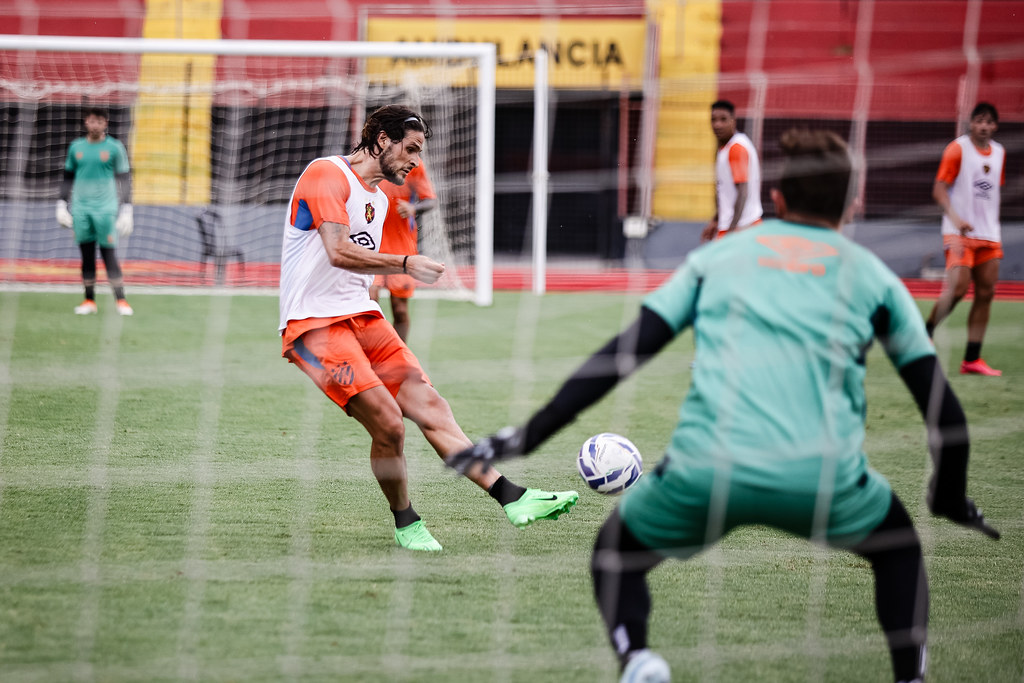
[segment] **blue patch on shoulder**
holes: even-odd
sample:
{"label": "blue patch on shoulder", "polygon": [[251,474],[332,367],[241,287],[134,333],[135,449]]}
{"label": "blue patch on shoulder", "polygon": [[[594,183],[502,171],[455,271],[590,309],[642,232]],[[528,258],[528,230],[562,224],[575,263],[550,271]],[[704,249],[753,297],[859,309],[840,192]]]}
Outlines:
{"label": "blue patch on shoulder", "polygon": [[297,209],[294,227],[304,231],[310,230],[313,226],[313,218],[310,210],[304,199],[300,199]]}

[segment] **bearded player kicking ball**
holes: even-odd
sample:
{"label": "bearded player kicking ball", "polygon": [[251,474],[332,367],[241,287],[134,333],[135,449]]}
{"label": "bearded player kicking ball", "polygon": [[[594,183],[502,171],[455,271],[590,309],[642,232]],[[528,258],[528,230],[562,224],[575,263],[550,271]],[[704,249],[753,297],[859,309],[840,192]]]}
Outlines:
{"label": "bearded player kicking ball", "polygon": [[[423,255],[391,255],[378,252],[389,199],[377,186],[384,179],[400,185],[411,170],[417,167],[429,130],[421,116],[408,108],[391,105],[380,108],[367,119],[359,144],[350,155],[316,159],[306,168],[294,188],[284,229],[280,283],[280,332],[284,342],[282,355],[308,375],[328,397],[364,426],[371,437],[370,466],[395,518],[395,543],[410,550],[435,551],[442,550],[410,503],[404,452],[404,417],[414,421],[439,456],[450,455],[473,444],[457,424],[449,406],[432,385],[415,357],[368,294],[375,275],[405,273],[424,283],[434,283],[444,272],[445,266]],[[471,468],[466,475],[499,502],[511,523],[521,528],[539,519],[554,519],[571,508],[579,497],[575,491],[553,493],[517,486],[492,469]]]}

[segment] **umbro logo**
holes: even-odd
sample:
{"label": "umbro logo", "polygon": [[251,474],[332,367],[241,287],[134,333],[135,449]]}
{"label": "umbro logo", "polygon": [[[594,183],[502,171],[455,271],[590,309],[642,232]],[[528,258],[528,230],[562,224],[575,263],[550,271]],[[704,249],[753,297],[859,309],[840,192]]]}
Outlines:
{"label": "umbro logo", "polygon": [[974,190],[974,196],[983,200],[990,200],[992,191],[995,187],[995,185],[986,179],[982,179],[974,182],[973,186]]}
{"label": "umbro logo", "polygon": [[822,242],[817,242],[796,236],[764,235],[757,238],[758,242],[776,253],[777,257],[771,257],[763,256],[758,258],[758,265],[765,267],[801,273],[809,272],[816,276],[823,276],[826,271],[826,265],[819,262],[811,262],[812,259],[818,259],[835,256],[839,253],[834,247]]}
{"label": "umbro logo", "polygon": [[372,235],[366,231],[350,235],[350,241],[358,245],[371,250],[376,250],[376,245]]}

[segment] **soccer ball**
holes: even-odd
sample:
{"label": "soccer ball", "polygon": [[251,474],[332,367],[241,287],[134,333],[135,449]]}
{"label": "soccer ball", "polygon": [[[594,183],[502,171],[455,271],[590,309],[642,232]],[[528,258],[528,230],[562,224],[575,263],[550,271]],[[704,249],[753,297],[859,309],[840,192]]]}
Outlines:
{"label": "soccer ball", "polygon": [[643,471],[642,458],[637,448],[629,439],[615,433],[602,433],[593,436],[586,440],[580,449],[577,459],[577,465],[580,475],[593,490],[603,494],[619,494],[638,480]]}

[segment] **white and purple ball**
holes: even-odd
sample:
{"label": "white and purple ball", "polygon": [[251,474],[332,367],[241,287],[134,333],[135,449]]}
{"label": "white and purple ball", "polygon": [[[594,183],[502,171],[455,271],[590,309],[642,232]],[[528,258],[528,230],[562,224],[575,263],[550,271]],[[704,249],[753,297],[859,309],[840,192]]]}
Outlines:
{"label": "white and purple ball", "polygon": [[634,444],[624,436],[612,433],[601,433],[588,438],[580,449],[577,459],[577,467],[581,476],[591,489],[603,494],[616,495],[624,491],[639,479],[643,471],[642,457]]}

